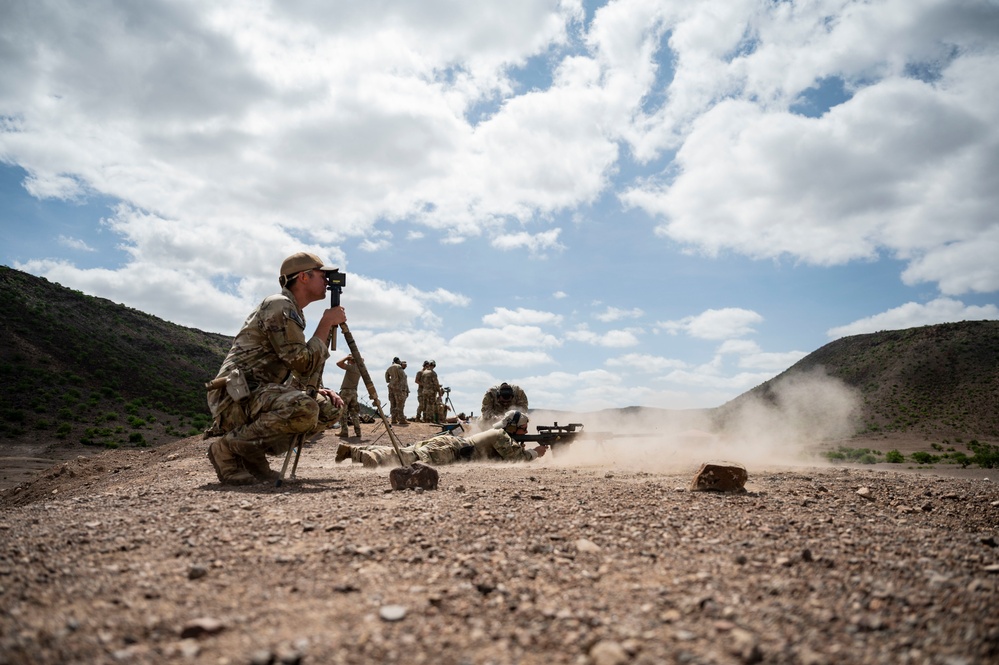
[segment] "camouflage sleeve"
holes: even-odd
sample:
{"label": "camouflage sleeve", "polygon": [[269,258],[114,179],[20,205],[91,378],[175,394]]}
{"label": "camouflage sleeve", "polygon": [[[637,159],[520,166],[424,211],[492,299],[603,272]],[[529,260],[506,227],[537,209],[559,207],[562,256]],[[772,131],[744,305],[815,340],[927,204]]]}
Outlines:
{"label": "camouflage sleeve", "polygon": [[502,437],[497,437],[493,444],[495,450],[504,460],[513,461],[532,461],[537,458],[537,454],[532,450],[525,449],[523,445],[513,440],[507,433],[500,430],[496,430],[502,433]]}
{"label": "camouflage sleeve", "polygon": [[512,462],[521,461],[531,461],[537,458],[537,454],[532,450],[525,449],[522,443],[515,442],[504,430],[490,429],[468,437],[468,441],[472,443],[477,450],[477,457],[489,457],[490,455],[484,453],[493,452],[504,460]]}
{"label": "camouflage sleeve", "polygon": [[292,303],[287,298],[281,297],[269,301],[259,321],[274,351],[283,363],[304,378],[311,377],[325,362],[330,355],[326,345],[320,338],[314,337],[306,342],[305,335],[305,322]]}

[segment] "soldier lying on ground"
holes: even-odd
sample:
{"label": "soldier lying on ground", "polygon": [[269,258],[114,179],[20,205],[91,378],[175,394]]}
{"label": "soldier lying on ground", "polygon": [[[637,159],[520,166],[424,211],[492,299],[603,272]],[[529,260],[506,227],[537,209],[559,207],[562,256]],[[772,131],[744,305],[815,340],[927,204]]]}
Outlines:
{"label": "soldier lying on ground", "polygon": [[[441,465],[469,461],[532,461],[545,454],[546,446],[529,449],[510,436],[527,432],[528,416],[520,411],[510,410],[490,429],[466,438],[443,434],[402,447],[400,451],[404,466],[418,461],[431,465]],[[399,457],[391,445],[349,445],[341,442],[336,453],[336,461],[341,462],[348,458],[367,467],[399,465]]]}

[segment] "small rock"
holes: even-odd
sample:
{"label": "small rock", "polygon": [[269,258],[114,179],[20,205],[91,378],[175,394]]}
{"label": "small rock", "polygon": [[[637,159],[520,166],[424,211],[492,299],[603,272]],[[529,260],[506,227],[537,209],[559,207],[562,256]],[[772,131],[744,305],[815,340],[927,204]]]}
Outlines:
{"label": "small rock", "polygon": [[748,478],[748,473],[743,465],[730,462],[709,462],[701,465],[691,482],[689,490],[696,491],[745,492],[745,484]]}
{"label": "small rock", "polygon": [[596,553],[601,551],[600,546],[586,538],[575,541],[575,546],[578,552],[583,553]]}
{"label": "small rock", "polygon": [[873,496],[870,488],[865,486],[860,488],[855,493],[862,498],[868,500],[873,500]]}
{"label": "small rock", "polygon": [[389,475],[391,486],[393,490],[416,488],[422,488],[426,490],[437,490],[439,481],[439,472],[432,467],[419,462],[414,462],[411,466],[393,468]]}
{"label": "small rock", "polygon": [[758,640],[754,634],[746,630],[739,628],[735,628],[729,633],[731,637],[730,646],[730,652],[740,658],[741,662],[747,665],[751,665],[763,661],[763,655],[759,647]]}
{"label": "small rock", "polygon": [[380,617],[385,621],[393,622],[402,620],[406,615],[407,611],[406,608],[400,605],[385,605],[380,608],[379,613]]}
{"label": "small rock", "polygon": [[623,665],[628,662],[629,658],[627,653],[623,646],[617,642],[609,640],[602,640],[593,645],[589,651],[589,655],[594,665]]}
{"label": "small rock", "polygon": [[200,564],[196,564],[189,567],[187,576],[189,580],[195,580],[206,576],[208,572],[206,567]]}
{"label": "small rock", "polygon": [[224,630],[225,626],[220,620],[210,617],[200,617],[190,621],[182,628],[180,636],[183,639],[200,637],[204,635],[211,635],[216,634]]}

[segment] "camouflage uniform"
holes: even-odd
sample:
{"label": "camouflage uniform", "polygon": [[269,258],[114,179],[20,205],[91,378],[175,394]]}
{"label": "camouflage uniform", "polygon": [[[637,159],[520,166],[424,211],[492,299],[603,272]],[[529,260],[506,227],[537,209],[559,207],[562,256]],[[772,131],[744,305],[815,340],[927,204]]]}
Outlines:
{"label": "camouflage uniform", "polygon": [[340,420],[341,424],[340,436],[347,436],[348,430],[348,424],[352,425],[356,436],[361,437],[360,424],[360,414],[358,398],[358,386],[361,376],[360,370],[356,362],[348,361],[345,365],[345,372],[338,395],[339,394],[344,403],[343,414]]}
{"label": "camouflage uniform", "polygon": [[425,419],[422,381],[422,376],[427,368],[427,363],[424,362],[423,368],[417,371],[414,377],[414,381],[417,386],[418,408],[415,418],[416,422],[423,422]]}
{"label": "camouflage uniform", "polygon": [[408,382],[403,364],[394,362],[385,372],[385,378],[388,385],[388,389],[390,405],[391,419],[391,424],[405,424],[407,421],[404,411],[405,407],[405,403],[409,393],[409,389]]}
{"label": "camouflage uniform", "polygon": [[[224,435],[210,446],[209,456],[221,481],[246,477],[246,472],[259,479],[274,477],[265,456],[286,453],[301,433],[306,435],[324,429],[331,416],[334,420],[339,412],[324,396],[319,401],[301,390],[320,376],[329,353],[325,343],[318,337],[305,341],[305,318],[289,289],[282,289],[281,293],[266,298],[246,320],[236,336],[216,378],[233,377],[236,369],[245,379],[250,394],[239,402],[234,401],[225,387],[210,390],[207,395],[208,404],[214,418],[214,430]],[[321,387],[316,379],[313,387]],[[327,403],[324,410],[320,401]]]}
{"label": "camouflage uniform", "polygon": [[[511,409],[516,409],[524,412],[528,412],[528,399],[525,392],[516,385],[508,384],[500,384],[489,389],[485,394],[482,401],[479,420],[483,427],[489,427]],[[508,403],[501,403],[499,395],[502,386],[508,386],[512,391],[512,400]]]}
{"label": "camouflage uniform", "polygon": [[420,401],[420,409],[423,415],[423,422],[427,422],[440,423],[439,403],[440,385],[439,380],[433,365],[429,365],[421,376],[419,397]]}
{"label": "camouflage uniform", "polygon": [[[516,441],[503,429],[491,429],[466,438],[449,435],[441,435],[400,448],[404,464],[409,465],[416,461],[431,465],[443,465],[466,461],[488,461],[527,462],[537,458],[537,453]],[[338,449],[337,459],[345,459],[348,454],[352,461],[360,463],[367,467],[398,465],[399,459],[392,445],[371,445],[357,446],[341,444],[344,451]]]}

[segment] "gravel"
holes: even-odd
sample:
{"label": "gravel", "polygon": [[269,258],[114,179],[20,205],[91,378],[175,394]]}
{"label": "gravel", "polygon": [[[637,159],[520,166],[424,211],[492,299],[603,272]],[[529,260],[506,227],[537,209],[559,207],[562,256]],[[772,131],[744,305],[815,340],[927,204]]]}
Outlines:
{"label": "gravel", "polygon": [[[613,468],[547,456],[533,464],[441,466],[437,491],[391,491],[388,470],[333,463],[336,438],[331,432],[303,452],[297,479],[282,486],[223,487],[217,483],[200,439],[187,439],[152,450],[122,450],[60,463],[28,483],[0,492],[0,663],[374,663],[623,665],[633,663],[932,663],[962,665],[999,662],[999,487],[986,477],[848,467],[759,468],[742,459],[750,474],[745,494],[688,491],[697,463],[668,472]],[[398,428],[404,441],[421,439],[432,427],[413,424]],[[364,437],[373,441],[380,425],[368,425]]]}

